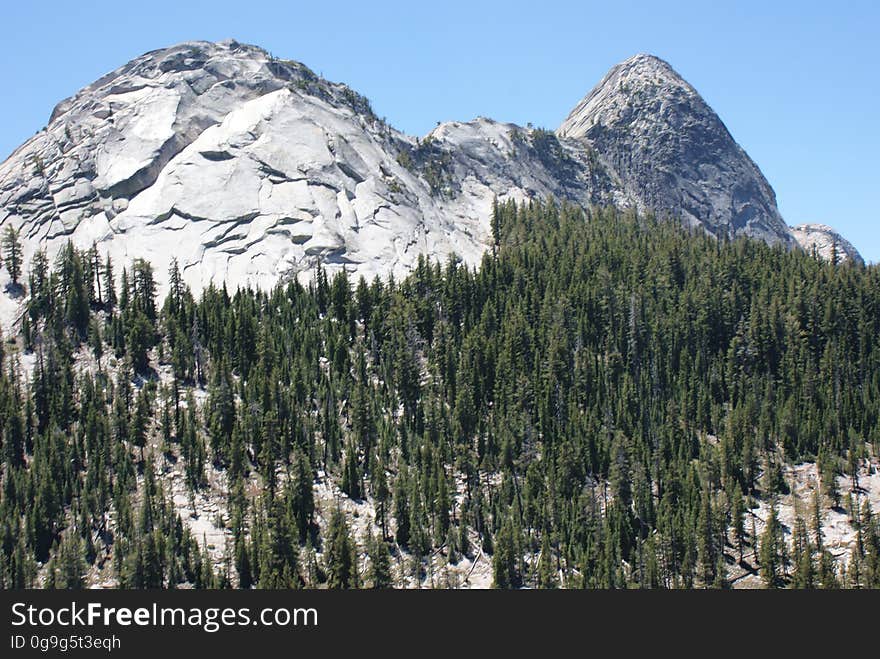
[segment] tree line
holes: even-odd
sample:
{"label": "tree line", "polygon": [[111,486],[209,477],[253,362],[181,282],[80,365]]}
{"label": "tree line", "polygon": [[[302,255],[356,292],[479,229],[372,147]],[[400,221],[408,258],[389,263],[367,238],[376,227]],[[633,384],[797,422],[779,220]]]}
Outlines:
{"label": "tree line", "polygon": [[[447,565],[487,559],[497,588],[728,587],[734,570],[756,570],[767,587],[880,587],[880,521],[859,487],[859,472],[880,446],[880,275],[877,268],[824,262],[808,254],[749,240],[720,241],[647,216],[610,209],[584,209],[552,202],[495,203],[491,220],[493,246],[478,268],[421,259],[408,278],[367,281],[320,269],[308,286],[292,279],[267,291],[211,285],[196,300],[174,262],[162,301],[150,263],[138,259],[122,267],[93,249],[63,248],[51,264],[44,252],[34,256],[26,280],[26,312],[0,354],[0,422],[3,458],[0,497],[0,583],[7,588],[35,586],[76,588],[108,573],[119,587],[387,587],[421,582],[438,554]],[[162,474],[179,462],[192,496],[209,488],[208,473],[223,473],[229,542],[218,560],[182,519]],[[797,510],[789,542],[779,517],[779,500],[788,493],[787,466],[815,460],[822,488]],[[831,505],[846,512],[858,540],[846,561],[836,560],[824,543],[821,519]],[[376,513],[361,537],[341,506],[317,501],[316,484],[326,480]]]}

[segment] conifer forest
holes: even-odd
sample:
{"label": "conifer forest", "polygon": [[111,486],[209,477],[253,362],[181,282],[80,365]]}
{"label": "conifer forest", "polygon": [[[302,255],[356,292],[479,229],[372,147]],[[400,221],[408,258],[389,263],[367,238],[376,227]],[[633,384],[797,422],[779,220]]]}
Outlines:
{"label": "conifer forest", "polygon": [[209,287],[196,299],[173,264],[164,297],[148,261],[114,262],[100,250],[66,247],[51,259],[40,253],[23,273],[19,237],[8,231],[2,242],[3,266],[27,304],[0,345],[0,583],[3,588],[449,588],[453,587],[540,588],[868,588],[880,588],[880,514],[872,508],[880,442],[880,268],[821,260],[816,255],[745,239],[730,241],[687,230],[673,222],[610,208],[584,208],[554,202],[496,203],[491,219],[493,243],[478,268],[423,258],[409,277],[368,281],[323,269],[307,284],[293,279],[266,291]]}

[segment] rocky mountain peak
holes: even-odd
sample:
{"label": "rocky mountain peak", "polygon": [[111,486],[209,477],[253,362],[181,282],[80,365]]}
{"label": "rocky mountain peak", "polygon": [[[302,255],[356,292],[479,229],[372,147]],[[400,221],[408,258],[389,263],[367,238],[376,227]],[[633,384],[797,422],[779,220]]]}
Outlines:
{"label": "rocky mountain peak", "polygon": [[[78,106],[82,102],[95,96],[116,94],[126,89],[120,83],[128,84],[133,78],[174,88],[176,82],[192,80],[193,76],[186,72],[201,71],[222,79],[234,79],[242,75],[245,69],[257,70],[271,59],[267,52],[255,46],[243,45],[231,39],[217,43],[200,41],[186,42],[145,53],[102,77],[73,96],[60,102],[54,109],[50,118],[50,124]],[[182,81],[177,80],[177,76],[182,76]]]}
{"label": "rocky mountain peak", "polygon": [[650,55],[636,55],[613,67],[603,79],[572,111],[556,132],[561,137],[587,144],[600,154],[621,179],[627,192],[644,206],[661,214],[676,216],[719,237],[733,237],[744,235],[790,246],[794,243],[777,209],[774,192],[755,164],[734,140],[721,120],[690,84],[684,81],[665,61]]}
{"label": "rocky mountain peak", "polygon": [[229,42],[189,42],[147,53],[106,75],[56,107],[49,125],[0,165],[0,224],[11,224],[23,232],[26,263],[39,248],[52,254],[69,240],[84,248],[96,243],[99,250],[124,263],[138,256],[153,262],[161,292],[170,261],[175,257],[189,286],[197,293],[210,283],[267,287],[290,277],[311,278],[317,265],[368,277],[407,274],[422,253],[441,260],[452,253],[472,264],[478,263],[490,239],[489,216],[493,199],[565,198],[581,203],[632,205],[615,178],[576,144],[562,144],[553,133],[485,120],[446,123],[421,140],[400,133],[375,117],[367,100],[343,84],[327,82],[298,62],[278,59],[258,47]]}
{"label": "rocky mountain peak", "polygon": [[579,102],[559,128],[558,133],[563,137],[577,139],[588,138],[590,133],[602,126],[611,126],[624,123],[634,128],[646,122],[662,121],[663,104],[673,102],[687,102],[689,112],[697,105],[704,104],[695,90],[680,77],[665,60],[646,54],[638,54],[612,67],[603,79]]}
{"label": "rocky mountain peak", "polygon": [[[327,82],[298,62],[276,59],[262,49],[230,40],[218,43],[189,42],[147,53],[114,70],[55,107],[49,125],[21,146],[0,167],[0,223],[18,227],[25,239],[25,260],[42,247],[51,254],[69,239],[85,247],[93,242],[124,262],[136,256],[152,259],[158,272],[164,272],[172,255],[180,261],[190,284],[198,291],[209,282],[272,284],[288,271],[307,269],[315,260],[345,244],[336,228],[320,228],[340,221],[357,195],[353,188],[371,178],[389,184],[390,169],[379,167],[379,161],[393,160],[399,138],[375,117],[366,99],[342,84]],[[359,156],[357,143],[374,152],[370,157]],[[301,247],[317,232],[320,244]],[[302,222],[297,231],[287,226]],[[292,190],[302,186],[302,197]]]}
{"label": "rocky mountain peak", "polygon": [[[196,294],[210,283],[267,287],[291,277],[310,278],[318,265],[367,277],[407,274],[423,253],[441,261],[452,253],[471,265],[478,264],[490,240],[489,218],[493,200],[555,197],[581,204],[651,209],[722,237],[744,236],[794,246],[794,239],[777,211],[773,190],[702,97],[661,58],[639,54],[613,67],[555,132],[479,118],[471,122],[446,122],[421,139],[400,133],[377,118],[366,99],[345,85],[326,81],[301,63],[277,58],[260,48],[229,40],[220,42],[188,42],[146,53],[115,70],[55,106],[49,124],[0,164],[0,226],[13,225],[23,237],[25,269],[36,250],[45,249],[50,257],[69,240],[83,248],[93,244],[119,264],[141,257],[153,262],[161,292],[172,257]],[[17,303],[0,296],[0,321]]]}

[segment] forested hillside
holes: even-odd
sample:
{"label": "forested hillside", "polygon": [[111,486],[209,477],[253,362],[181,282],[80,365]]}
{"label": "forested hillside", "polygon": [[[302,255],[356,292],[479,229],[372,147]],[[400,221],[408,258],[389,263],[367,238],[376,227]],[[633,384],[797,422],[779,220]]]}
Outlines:
{"label": "forested hillside", "polygon": [[[517,205],[497,205],[492,218],[494,245],[478,269],[423,260],[405,281],[354,281],[322,271],[308,288],[294,281],[268,292],[209,288],[196,300],[173,265],[167,299],[156,300],[153,270],[147,262],[114,263],[97,249],[81,252],[68,245],[53,264],[40,257],[13,284],[28,301],[15,334],[3,337],[0,388],[3,463],[0,496],[0,583],[5,587],[367,587],[463,584],[479,565],[489,566],[496,587],[726,587],[742,575],[753,575],[768,587],[880,587],[880,519],[870,504],[880,442],[880,269],[839,263],[745,239],[725,243],[645,216],[548,204]],[[823,523],[832,512],[844,516],[854,539],[844,556],[828,550]],[[190,513],[198,499],[212,502],[222,544],[209,543]],[[819,480],[811,497],[792,492],[795,465],[815,462]],[[4,264],[14,269],[15,235],[5,239]],[[795,502],[790,524],[782,525],[781,498]],[[185,496],[171,486],[177,473]]]}

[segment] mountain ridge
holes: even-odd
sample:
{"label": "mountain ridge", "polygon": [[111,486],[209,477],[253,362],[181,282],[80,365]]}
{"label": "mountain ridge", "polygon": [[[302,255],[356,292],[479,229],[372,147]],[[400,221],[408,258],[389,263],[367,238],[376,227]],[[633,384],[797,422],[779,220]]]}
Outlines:
{"label": "mountain ridge", "polygon": [[26,264],[39,248],[54,252],[69,239],[82,247],[95,243],[118,262],[142,256],[155,264],[161,291],[171,257],[178,258],[188,284],[197,292],[210,283],[267,286],[290,277],[310,278],[318,264],[366,276],[404,275],[414,267],[421,253],[441,260],[452,254],[476,265],[490,242],[489,216],[493,200],[555,197],[583,205],[610,205],[671,215],[720,237],[748,236],[794,248],[796,241],[779,214],[772,188],[700,95],[663,60],[643,53],[614,66],[555,132],[481,118],[441,123],[424,138],[405,135],[374,115],[367,99],[344,84],[326,81],[302,63],[276,58],[259,47],[228,40],[216,43],[195,41],[151,51],[108,73],[54,107],[47,127],[20,146],[0,166],[0,223],[21,230]]}

